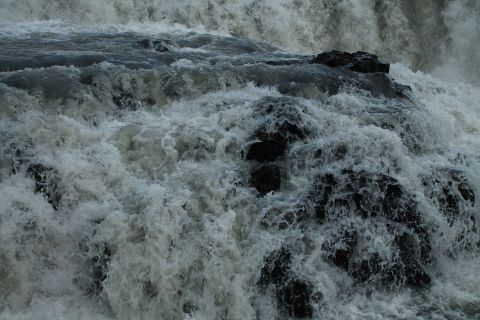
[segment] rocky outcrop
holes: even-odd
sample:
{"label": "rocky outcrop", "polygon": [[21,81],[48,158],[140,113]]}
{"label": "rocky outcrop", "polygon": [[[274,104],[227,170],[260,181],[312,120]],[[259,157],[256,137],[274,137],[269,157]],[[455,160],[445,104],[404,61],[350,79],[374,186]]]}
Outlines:
{"label": "rocky outcrop", "polygon": [[289,316],[300,318],[311,318],[313,314],[312,300],[318,303],[322,298],[322,294],[318,292],[313,296],[312,287],[307,281],[296,276],[291,269],[292,259],[292,255],[289,249],[284,247],[271,253],[264,261],[264,265],[262,269],[259,284],[263,286],[273,285],[277,296],[278,303]]}
{"label": "rocky outcrop", "polygon": [[[255,108],[255,114],[264,120],[256,130],[251,138],[254,142],[249,145],[245,156],[245,160],[253,162],[250,183],[262,196],[272,191],[277,191],[281,185],[281,175],[280,166],[274,163],[284,155],[289,144],[306,138],[309,133],[304,124],[303,117],[303,113],[291,100],[284,98],[268,98],[259,102]],[[260,166],[254,163],[264,163]]]}
{"label": "rocky outcrop", "polygon": [[364,73],[389,73],[390,68],[389,64],[380,62],[378,56],[368,53],[360,51],[353,53],[343,52],[334,50],[329,52],[322,53],[317,56],[310,62],[316,64],[323,64],[333,68],[339,67],[346,68],[352,71]]}

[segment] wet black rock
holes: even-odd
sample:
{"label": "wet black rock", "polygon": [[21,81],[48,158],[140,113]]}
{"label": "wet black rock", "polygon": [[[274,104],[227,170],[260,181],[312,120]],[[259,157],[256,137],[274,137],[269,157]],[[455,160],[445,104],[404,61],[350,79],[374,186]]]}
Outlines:
{"label": "wet black rock", "polygon": [[155,298],[158,294],[158,288],[150,281],[145,281],[143,287],[143,293],[145,297],[151,299]]}
{"label": "wet black rock", "polygon": [[53,168],[47,167],[41,164],[31,164],[27,169],[27,175],[35,181],[35,185],[34,190],[35,193],[42,193],[55,210],[57,210],[62,197],[60,192],[58,189],[58,173]]}
{"label": "wet black rock", "polygon": [[315,189],[311,196],[316,200],[315,207],[315,217],[317,223],[321,224],[325,221],[326,217],[326,207],[330,199],[331,194],[332,194],[337,183],[333,174],[327,174],[317,179]]}
{"label": "wet black rock", "polygon": [[286,142],[281,140],[268,139],[268,138],[263,141],[253,143],[250,147],[247,154],[246,159],[250,161],[255,160],[260,162],[264,162],[273,161],[280,157],[284,155],[286,147]]}
{"label": "wet black rock", "polygon": [[373,278],[381,273],[382,269],[382,262],[377,252],[368,258],[361,261],[355,265],[350,268],[350,272],[353,278],[360,282],[365,282],[369,281]]}
{"label": "wet black rock", "polygon": [[251,172],[250,182],[257,190],[262,196],[272,191],[275,191],[279,189],[281,185],[281,174],[279,166],[271,164],[267,164],[259,167],[254,168]]}
{"label": "wet black rock", "polygon": [[137,95],[138,87],[136,82],[133,78],[124,82],[119,79],[116,83],[114,83],[112,87],[113,91],[111,94],[113,103],[121,109],[127,109],[135,110],[139,107],[139,103]]}
{"label": "wet black rock", "polygon": [[[258,284],[264,286],[271,284],[275,285],[275,290],[279,303],[290,316],[302,318],[311,317],[313,313],[313,309],[310,302],[312,294],[311,286],[305,281],[299,279],[292,274],[291,266],[292,264],[292,255],[289,249],[283,247],[271,253],[271,254],[264,259],[264,263]],[[315,296],[314,302],[318,302],[322,299],[322,295],[319,291]]]}
{"label": "wet black rock", "polygon": [[347,271],[349,270],[351,259],[355,251],[356,247],[358,243],[358,237],[356,231],[346,231],[331,242],[324,244],[323,249],[328,252],[327,259],[340,268]]}
{"label": "wet black rock", "polygon": [[[258,102],[255,109],[255,116],[267,118],[271,124],[276,129],[272,131],[278,133],[279,137],[283,137],[288,142],[304,139],[308,134],[308,130],[301,125],[304,121],[306,109],[296,101],[285,97],[277,98],[279,97],[267,97]],[[260,130],[257,132],[261,133],[264,131]]]}
{"label": "wet black rock", "polygon": [[156,51],[160,52],[164,52],[168,51],[168,48],[161,42],[163,41],[153,41],[149,39],[144,39],[137,42],[136,43],[137,46],[144,49],[153,49]]}
{"label": "wet black rock", "polygon": [[3,145],[7,147],[3,151],[3,159],[0,159],[0,181],[2,176],[2,169],[7,169],[5,173],[14,175],[18,173],[23,165],[27,163],[29,157],[33,156],[33,149],[31,144],[26,142],[22,142],[18,143],[12,142],[14,143],[5,144]]}
{"label": "wet black rock", "polygon": [[260,277],[259,284],[262,285],[274,284],[278,285],[285,282],[289,278],[291,270],[292,256],[291,252],[285,247],[282,248],[273,252],[267,257],[264,260],[264,265],[261,271],[261,275]]}
{"label": "wet black rock", "polygon": [[279,290],[278,295],[279,301],[283,306],[286,310],[289,316],[301,318],[311,318],[313,314],[313,308],[311,304],[311,299],[312,291],[310,285],[306,281],[299,279],[293,279],[289,281]]}
{"label": "wet black rock", "polygon": [[153,42],[149,39],[143,39],[135,43],[140,47],[146,49],[150,49],[154,47],[154,46]]}
{"label": "wet black rock", "polygon": [[98,254],[91,258],[92,265],[91,270],[93,279],[92,284],[89,290],[93,294],[97,295],[101,293],[103,289],[103,282],[107,279],[108,273],[108,264],[111,259],[112,252],[109,247],[105,244],[97,247]]}
{"label": "wet black rock", "polygon": [[466,214],[469,215],[469,209],[474,208],[476,197],[474,189],[470,182],[462,171],[451,169],[439,169],[433,173],[431,177],[423,177],[422,181],[425,188],[425,192],[426,196],[432,199],[439,208],[440,211],[448,220],[452,224]]}
{"label": "wet black rock", "polygon": [[[432,262],[430,238],[428,229],[417,207],[417,202],[414,196],[406,191],[395,178],[381,173],[368,172],[364,170],[357,171],[345,168],[339,175],[325,174],[315,179],[314,185],[309,197],[313,203],[315,220],[321,225],[326,222],[334,223],[352,215],[357,215],[365,219],[376,219],[376,223],[385,223],[389,231],[394,234],[401,230],[410,230],[417,242],[418,252],[418,262],[426,264]],[[371,274],[377,273],[378,265],[381,261],[373,259],[353,263],[352,259],[357,243],[357,238],[355,228],[341,236],[333,238],[327,241],[323,249],[328,252],[327,259],[337,266],[349,272],[361,282],[369,279]],[[397,268],[386,268],[377,278],[388,278],[387,273],[390,272],[392,281],[398,282]],[[359,270],[365,271],[366,279],[359,275]],[[412,271],[419,268],[412,267]]]}
{"label": "wet black rock", "polygon": [[400,257],[404,266],[404,272],[406,280],[406,284],[410,286],[419,288],[427,286],[431,283],[431,278],[424,270],[419,262],[421,253],[420,254],[419,246],[416,242],[414,237],[408,233],[404,233],[397,236],[394,243],[398,246],[399,252]]}
{"label": "wet black rock", "polygon": [[261,100],[256,106],[255,115],[264,119],[264,123],[254,132],[252,139],[258,140],[250,146],[245,159],[250,161],[267,162],[274,161],[284,155],[288,144],[299,140],[303,140],[308,135],[308,131],[300,124],[304,123],[303,118],[303,113],[296,104],[291,99],[283,98],[270,97]]}
{"label": "wet black rock", "polygon": [[389,73],[390,64],[383,63],[379,61],[377,56],[369,53],[359,51],[354,53],[350,53],[338,51],[334,50],[329,52],[322,53],[316,56],[311,62],[315,64],[323,64],[332,67],[344,67],[356,72],[367,73],[374,73],[378,72],[383,73]]}
{"label": "wet black rock", "polygon": [[405,285],[416,288],[422,288],[428,286],[431,282],[431,278],[424,269],[421,263],[420,250],[414,236],[408,233],[404,233],[395,237],[394,248],[398,253],[400,261],[392,260],[394,261],[383,260],[378,253],[374,253],[369,257],[358,262],[352,263],[349,268],[349,274],[359,283],[370,283],[379,286],[392,286],[396,287]]}

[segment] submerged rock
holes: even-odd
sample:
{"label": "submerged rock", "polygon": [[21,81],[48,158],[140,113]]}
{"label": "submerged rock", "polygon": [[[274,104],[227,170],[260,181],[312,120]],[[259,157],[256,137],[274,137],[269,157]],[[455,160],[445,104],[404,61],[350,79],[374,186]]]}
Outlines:
{"label": "submerged rock", "polygon": [[313,192],[312,196],[315,200],[315,217],[317,223],[321,224],[325,221],[326,217],[326,212],[327,208],[326,207],[329,202],[331,194],[332,194],[337,183],[333,174],[327,174],[317,179],[315,191]]}
{"label": "submerged rock", "polygon": [[[304,280],[300,279],[293,274],[291,269],[292,259],[292,255],[289,249],[284,247],[271,253],[264,261],[264,265],[261,271],[261,275],[258,284],[265,286],[271,284],[275,285],[275,290],[279,305],[286,311],[289,316],[301,318],[311,318],[313,313],[313,308],[311,304],[312,296],[312,292],[311,285]],[[319,302],[322,298],[322,294],[318,291],[315,296],[314,302]]]}
{"label": "submerged rock", "polygon": [[304,128],[305,122],[303,113],[290,99],[270,97],[262,100],[257,104],[255,112],[256,116],[266,119],[255,132],[252,138],[256,140],[250,147],[246,156],[246,160],[253,160],[261,162],[268,162],[276,160],[284,155],[288,144],[297,141],[305,139],[309,132]]}
{"label": "submerged rock", "polygon": [[351,70],[356,72],[367,73],[374,73],[378,72],[383,73],[389,73],[390,68],[389,64],[383,63],[378,60],[378,56],[368,53],[360,51],[353,53],[343,52],[334,50],[329,52],[322,53],[317,56],[310,62],[316,64],[323,64],[332,67],[344,67]]}
{"label": "submerged rock", "polygon": [[475,204],[476,198],[475,192],[473,187],[464,173],[458,170],[450,169],[440,169],[433,173],[433,175],[429,177],[423,177],[422,181],[425,188],[425,192],[426,196],[432,199],[438,207],[440,212],[444,215],[451,224],[460,219],[466,214],[470,214],[469,209],[473,208]]}
{"label": "submerged rock", "polygon": [[[329,260],[338,267],[347,271],[349,268],[351,259],[355,251],[355,249],[358,243],[358,237],[356,231],[345,231],[342,235],[335,239],[333,243],[329,243],[324,246],[324,250],[326,250],[330,252],[327,258]],[[332,249],[335,245],[335,247],[332,251]]]}
{"label": "submerged rock", "polygon": [[107,279],[108,273],[108,264],[111,259],[112,252],[108,246],[105,244],[98,247],[98,254],[91,258],[92,268],[91,273],[92,271],[92,284],[89,290],[93,294],[97,295],[101,293],[103,289],[103,282]]}
{"label": "submerged rock", "polygon": [[155,40],[157,41],[153,41],[149,39],[144,39],[137,42],[136,43],[137,46],[144,49],[153,49],[156,51],[160,52],[164,52],[168,51],[168,49],[162,42],[162,41]]}
{"label": "submerged rock", "polygon": [[431,282],[431,278],[425,271],[422,267],[419,262],[420,257],[420,253],[417,245],[413,236],[407,233],[404,233],[396,237],[395,243],[398,247],[401,260],[403,264],[405,277],[406,279],[406,284],[413,287],[423,287],[429,285]]}
{"label": "submerged rock", "polygon": [[148,39],[143,39],[141,40],[136,42],[137,45],[142,48],[146,49],[150,49],[154,47],[152,40]]}
{"label": "submerged rock", "polygon": [[351,267],[349,271],[353,278],[360,282],[365,282],[369,281],[373,278],[378,275],[382,272],[382,264],[383,262],[380,257],[378,253],[374,253],[374,254],[367,258],[362,260],[358,263]]}
{"label": "submerged rock", "polygon": [[255,187],[260,194],[264,195],[272,191],[275,191],[279,189],[281,185],[281,174],[279,166],[271,164],[267,164],[269,165],[264,165],[253,169],[251,173],[251,177],[250,181],[253,187]]}
{"label": "submerged rock", "polygon": [[[405,190],[395,178],[384,174],[346,169],[338,175],[329,173],[315,179],[313,190],[310,195],[315,205],[315,221],[323,223],[328,220],[329,225],[345,221],[356,215],[362,217],[366,223],[383,224],[388,232],[396,237],[394,248],[400,258],[399,262],[386,260],[377,253],[373,253],[368,257],[361,257],[361,252],[357,252],[357,247],[364,247],[363,238],[359,236],[359,229],[355,225],[351,225],[347,230],[327,240],[322,247],[328,261],[347,272],[359,283],[370,282],[380,285],[406,285],[414,287],[426,287],[431,281],[430,276],[424,271],[422,264],[431,263],[431,248],[428,230],[417,208],[415,198]],[[401,230],[409,230],[407,233]]]}
{"label": "submerged rock", "polygon": [[27,169],[27,175],[35,181],[34,193],[42,193],[47,199],[54,209],[57,210],[62,196],[58,189],[58,174],[55,169],[45,166],[41,164],[31,164]]}
{"label": "submerged rock", "polygon": [[311,299],[312,291],[310,285],[306,281],[299,279],[292,279],[285,284],[279,291],[278,296],[280,302],[286,310],[289,316],[301,318],[311,318],[313,314],[313,308],[311,304]]}
{"label": "submerged rock", "polygon": [[284,155],[286,147],[285,141],[280,140],[276,140],[266,136],[266,139],[262,141],[253,143],[250,147],[246,156],[246,160],[255,160],[261,162],[266,162],[273,161],[280,157]]}
{"label": "submerged rock", "polygon": [[260,277],[259,284],[264,285],[270,284],[272,283],[278,285],[286,281],[290,277],[292,258],[292,254],[286,247],[282,247],[282,248],[273,252],[267,257],[264,260],[264,265],[261,271],[261,275]]}

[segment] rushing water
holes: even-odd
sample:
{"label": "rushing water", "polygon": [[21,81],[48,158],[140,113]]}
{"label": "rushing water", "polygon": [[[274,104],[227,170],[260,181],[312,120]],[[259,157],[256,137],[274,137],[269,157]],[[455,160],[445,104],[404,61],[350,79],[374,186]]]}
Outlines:
{"label": "rushing water", "polygon": [[[264,274],[272,252],[287,252],[288,274],[309,284],[313,319],[480,319],[480,87],[480,2],[463,0],[400,1],[254,0],[225,1],[95,0],[0,0],[0,319],[288,319],[288,312],[278,297],[279,284]],[[272,135],[282,122],[294,126],[283,156],[271,160],[281,171],[281,189],[261,196],[252,186],[250,176],[261,164],[247,160],[260,130]],[[389,78],[309,64],[311,54],[332,49],[372,51],[392,63]],[[432,281],[418,289],[405,266],[388,281],[383,276],[398,266],[403,254],[397,240],[407,233],[418,266]],[[389,204],[414,210],[417,224],[388,218]],[[364,262],[378,261],[381,270],[366,280],[358,272]],[[316,196],[330,194],[326,218],[319,221]],[[346,267],[331,257],[332,251],[354,247]],[[384,183],[403,196],[388,203]]]}

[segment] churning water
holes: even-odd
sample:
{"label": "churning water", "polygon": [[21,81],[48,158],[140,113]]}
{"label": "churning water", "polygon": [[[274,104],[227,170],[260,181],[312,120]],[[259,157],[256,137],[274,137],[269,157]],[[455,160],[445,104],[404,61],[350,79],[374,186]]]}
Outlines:
{"label": "churning water", "polygon": [[[480,17],[480,2],[467,0],[387,1],[359,0],[177,1],[145,0],[0,0],[0,319],[282,319],[296,316],[324,319],[480,319]],[[314,54],[333,49],[371,52],[392,63],[389,75],[361,73],[309,63]],[[262,174],[276,181],[257,182]]]}

